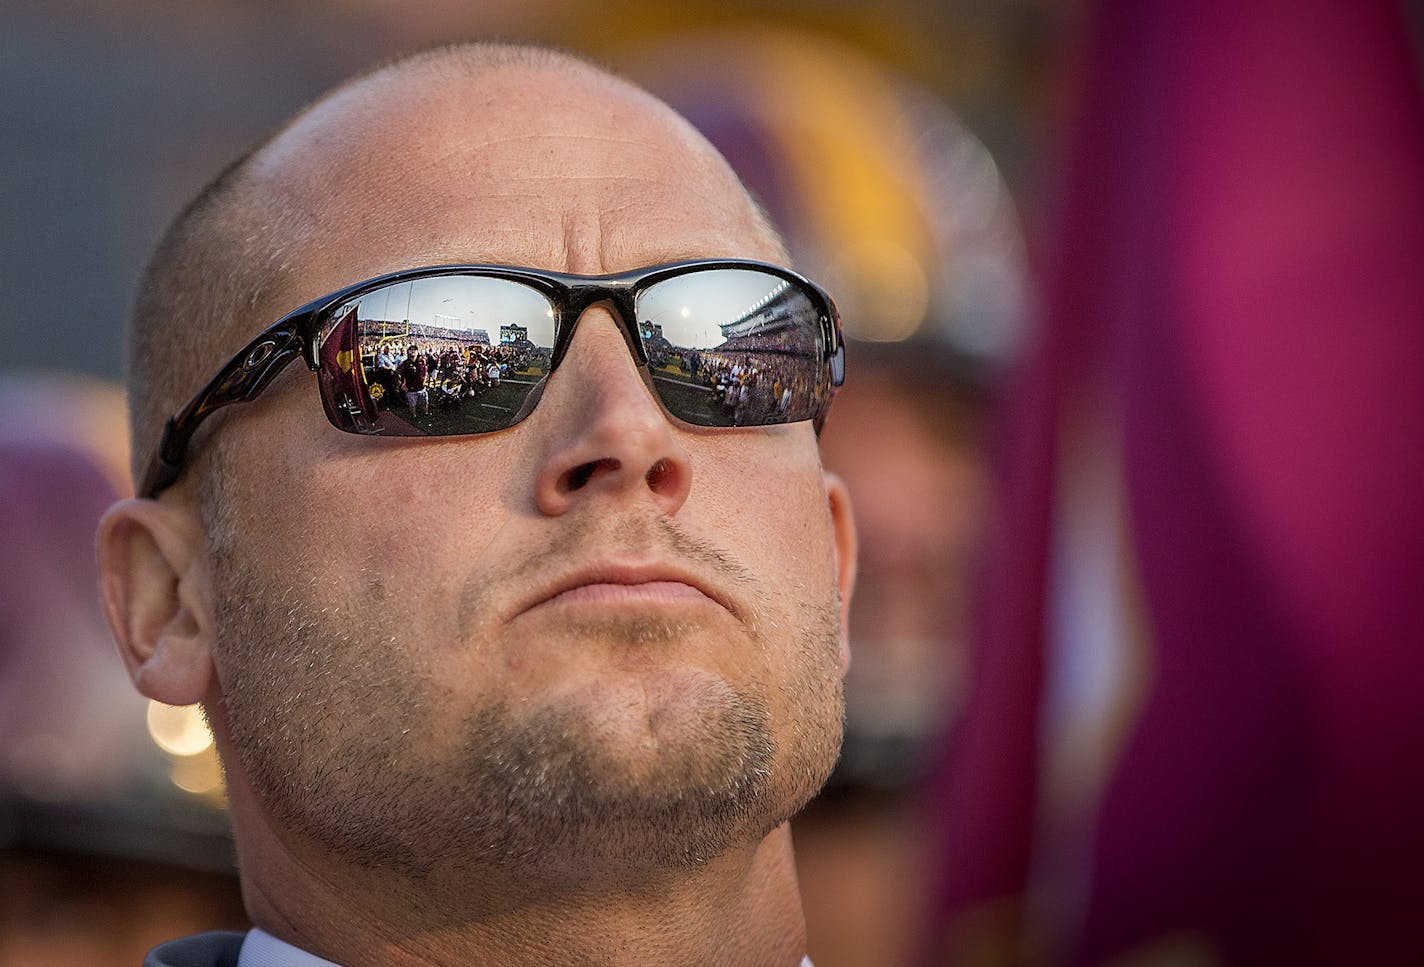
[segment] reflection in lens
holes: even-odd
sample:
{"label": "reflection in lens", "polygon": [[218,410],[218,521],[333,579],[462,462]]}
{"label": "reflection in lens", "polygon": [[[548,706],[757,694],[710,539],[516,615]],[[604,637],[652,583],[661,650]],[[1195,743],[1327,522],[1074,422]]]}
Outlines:
{"label": "reflection in lens", "polygon": [[824,355],[820,315],[808,295],[797,285],[770,273],[745,269],[715,269],[687,273],[650,286],[636,301],[637,324],[658,394],[668,409],[682,420],[701,426],[752,426],[803,420],[813,418],[828,390],[824,380]]}
{"label": "reflection in lens", "polygon": [[353,313],[362,365],[344,389],[357,404],[348,430],[389,435],[453,435],[502,430],[527,415],[549,370],[555,331],[554,309],[542,293],[516,281],[472,275],[450,275],[423,278],[379,288],[336,310],[337,326],[325,344],[338,340],[343,313]]}

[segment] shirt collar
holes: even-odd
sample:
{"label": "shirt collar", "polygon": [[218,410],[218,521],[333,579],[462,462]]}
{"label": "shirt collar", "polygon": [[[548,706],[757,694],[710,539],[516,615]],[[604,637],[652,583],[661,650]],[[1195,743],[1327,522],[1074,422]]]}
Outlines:
{"label": "shirt collar", "polygon": [[269,934],[259,928],[253,928],[246,935],[239,956],[237,967],[341,967],[333,962],[319,957]]}
{"label": "shirt collar", "polygon": [[[237,967],[341,967],[334,963],[309,953],[267,933],[259,928],[252,928],[246,935],[240,952]],[[808,957],[803,957],[800,967],[814,967]]]}

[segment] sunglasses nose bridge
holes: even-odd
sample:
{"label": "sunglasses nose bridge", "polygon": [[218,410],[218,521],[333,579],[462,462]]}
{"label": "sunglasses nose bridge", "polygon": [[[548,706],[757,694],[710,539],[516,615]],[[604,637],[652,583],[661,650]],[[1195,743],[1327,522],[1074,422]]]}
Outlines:
{"label": "sunglasses nose bridge", "polygon": [[624,341],[637,366],[644,367],[648,362],[644,348],[638,334],[634,300],[630,289],[596,285],[591,285],[571,290],[562,309],[566,330],[559,342],[559,350],[554,361],[555,368],[569,350],[578,327],[591,308],[605,308],[624,337]]}

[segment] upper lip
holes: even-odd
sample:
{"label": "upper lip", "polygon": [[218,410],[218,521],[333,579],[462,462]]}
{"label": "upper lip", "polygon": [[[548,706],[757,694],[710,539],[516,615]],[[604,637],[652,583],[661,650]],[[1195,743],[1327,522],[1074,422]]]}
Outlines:
{"label": "upper lip", "polygon": [[688,567],[665,561],[635,562],[602,561],[589,563],[561,573],[553,579],[540,585],[537,591],[522,602],[516,613],[523,613],[568,591],[585,586],[599,584],[635,585],[653,582],[678,582],[691,586],[733,614],[738,613],[733,604],[704,577]]}

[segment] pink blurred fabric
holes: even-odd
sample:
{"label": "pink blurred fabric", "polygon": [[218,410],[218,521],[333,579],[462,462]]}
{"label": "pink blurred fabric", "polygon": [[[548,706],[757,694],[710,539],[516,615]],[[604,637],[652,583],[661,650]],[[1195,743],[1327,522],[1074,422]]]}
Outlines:
{"label": "pink blurred fabric", "polygon": [[19,432],[8,416],[0,431],[0,638],[0,797],[17,791],[27,797],[55,801],[99,796],[131,773],[135,735],[143,737],[143,707],[131,691],[99,607],[94,542],[96,523],[117,494],[96,456],[76,443]]}
{"label": "pink blurred fabric", "polygon": [[1101,0],[1087,19],[1049,286],[1046,330],[1006,410],[1004,533],[989,580],[971,704],[929,792],[944,841],[933,931],[942,936],[979,904],[1025,892],[1035,843],[1045,604],[1060,412],[1107,385],[1124,413],[1120,442],[1130,537],[1156,667],[1142,709],[1104,788],[1090,843],[1091,885],[1070,939],[1047,953],[1049,962],[1094,963],[1178,933],[1203,937],[1224,963],[1424,963],[1424,613],[1424,103],[1398,5],[1380,0],[1256,0],[1184,2]]}

